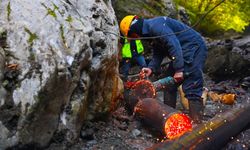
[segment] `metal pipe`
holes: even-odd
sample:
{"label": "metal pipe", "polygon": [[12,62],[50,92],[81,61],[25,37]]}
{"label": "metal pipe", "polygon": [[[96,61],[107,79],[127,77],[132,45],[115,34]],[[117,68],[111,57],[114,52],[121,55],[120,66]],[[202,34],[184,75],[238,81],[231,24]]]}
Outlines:
{"label": "metal pipe", "polygon": [[153,83],[148,80],[140,80],[136,82],[126,90],[124,95],[127,111],[128,109],[129,114],[135,114],[136,118],[140,120],[147,125],[151,127],[163,135],[170,139],[176,138],[182,135],[186,132],[192,129],[191,121],[188,116],[174,109],[173,108],[162,103],[159,100],[155,99],[156,93],[155,89],[160,90],[162,85],[166,85],[175,84],[172,77],[168,77],[157,81]]}
{"label": "metal pipe", "polygon": [[192,128],[191,120],[184,114],[179,111],[176,110],[171,107],[164,104],[159,101],[159,100],[151,98],[144,98],[146,99],[139,100],[139,101],[135,107],[134,110],[135,117],[144,123],[160,133],[170,139],[173,139],[178,137],[182,135],[186,132],[191,130]]}
{"label": "metal pipe", "polygon": [[192,132],[188,132],[178,139],[174,140],[167,140],[161,143],[159,143],[150,148],[147,149],[149,150],[163,150],[167,149],[176,150],[184,150],[188,149],[201,150],[213,150],[220,149],[227,144],[230,139],[235,136],[245,128],[250,122],[250,104],[248,103],[239,107],[238,107],[231,110],[217,115],[209,121],[196,127]]}
{"label": "metal pipe", "polygon": [[129,114],[133,114],[134,108],[137,103],[140,99],[149,98],[153,98],[157,95],[156,94],[155,88],[154,88],[152,83],[148,80],[139,80],[135,82],[126,83],[130,85],[127,85],[125,86],[124,95],[125,104],[126,108],[127,109]]}
{"label": "metal pipe", "polygon": [[155,98],[156,96],[156,91],[162,90],[166,86],[173,86],[176,84],[173,78],[174,77],[168,77],[161,79],[154,82],[153,83],[148,80],[146,80],[144,79],[133,82],[126,82],[125,85],[124,97],[126,106],[130,114],[134,109],[134,108],[137,103],[139,99],[148,98]]}

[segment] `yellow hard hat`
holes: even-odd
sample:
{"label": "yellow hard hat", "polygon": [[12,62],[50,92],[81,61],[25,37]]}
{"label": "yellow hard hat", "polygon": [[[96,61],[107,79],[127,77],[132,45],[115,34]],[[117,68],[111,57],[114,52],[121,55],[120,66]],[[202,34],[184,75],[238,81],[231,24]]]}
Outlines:
{"label": "yellow hard hat", "polygon": [[124,36],[128,36],[128,32],[130,28],[131,23],[134,18],[136,15],[127,15],[129,16],[125,16],[120,23],[120,30]]}

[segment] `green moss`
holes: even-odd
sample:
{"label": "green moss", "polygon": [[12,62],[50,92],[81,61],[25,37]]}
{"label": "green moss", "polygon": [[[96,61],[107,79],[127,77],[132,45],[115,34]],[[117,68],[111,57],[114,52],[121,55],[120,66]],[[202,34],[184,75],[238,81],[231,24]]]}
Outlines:
{"label": "green moss", "polygon": [[47,10],[47,15],[51,15],[52,17],[57,18],[57,16],[54,10],[51,10],[49,7]]}
{"label": "green moss", "polygon": [[53,11],[58,11],[62,17],[64,15],[64,11],[60,11],[59,7],[55,4],[53,2]]}
{"label": "green moss", "polygon": [[25,30],[29,35],[28,43],[31,45],[32,45],[34,40],[38,39],[38,36],[34,33],[33,33],[27,28],[25,28]]}
{"label": "green moss", "polygon": [[64,44],[66,43],[65,37],[64,34],[64,28],[62,24],[60,27],[60,34]]}
{"label": "green moss", "polygon": [[73,20],[73,19],[70,14],[66,19],[67,22],[71,23]]}
{"label": "green moss", "polygon": [[10,21],[10,16],[11,12],[10,1],[9,2],[7,6],[7,20]]}
{"label": "green moss", "polygon": [[[57,18],[57,16],[55,12],[55,8],[56,4],[54,7],[54,10],[53,10],[45,5],[44,3],[41,3],[43,7],[44,6],[47,10],[47,14],[45,15],[50,15],[55,18]],[[56,8],[58,8],[57,6]]]}
{"label": "green moss", "polygon": [[35,59],[35,55],[33,51],[32,52],[32,47],[34,40],[38,39],[38,36],[34,33],[33,33],[27,28],[25,28],[25,30],[29,35],[28,43],[31,44],[29,46],[29,50],[30,54],[28,58],[30,59],[28,60],[34,61]]}
{"label": "green moss", "polygon": [[59,7],[53,3],[54,10],[59,10]]}

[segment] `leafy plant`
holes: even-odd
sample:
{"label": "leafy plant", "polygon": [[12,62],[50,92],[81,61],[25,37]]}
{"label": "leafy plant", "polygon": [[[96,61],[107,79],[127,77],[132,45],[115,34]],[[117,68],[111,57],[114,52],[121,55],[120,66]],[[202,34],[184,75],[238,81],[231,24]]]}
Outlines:
{"label": "leafy plant", "polygon": [[[237,32],[243,32],[246,26],[248,26],[250,21],[250,4],[248,0],[225,0],[225,2],[224,2],[207,15],[200,23],[196,28],[206,33],[218,31],[224,31],[233,30]],[[176,4],[180,5],[186,8],[188,13],[190,14],[191,22],[194,23],[202,16],[211,9],[217,4],[223,0],[175,0]]]}

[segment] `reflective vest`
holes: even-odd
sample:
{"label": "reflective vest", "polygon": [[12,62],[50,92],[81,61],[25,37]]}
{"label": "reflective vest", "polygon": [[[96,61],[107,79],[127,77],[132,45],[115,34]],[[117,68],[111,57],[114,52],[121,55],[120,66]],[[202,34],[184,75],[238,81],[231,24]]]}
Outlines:
{"label": "reflective vest", "polygon": [[[125,39],[125,42],[122,48],[122,58],[132,58],[132,53],[130,47],[130,41],[129,43],[127,39]],[[137,51],[138,54],[141,54],[144,50],[143,44],[142,44],[141,40],[135,40]]]}

